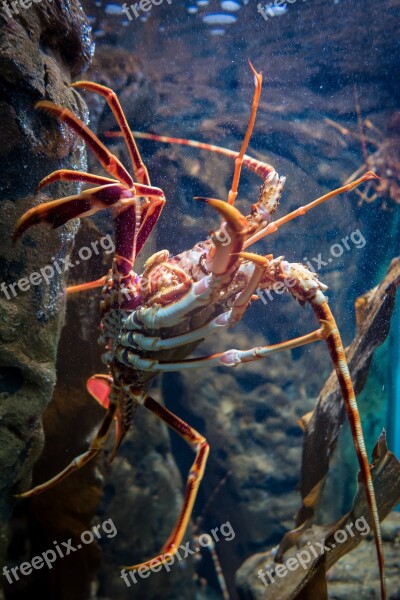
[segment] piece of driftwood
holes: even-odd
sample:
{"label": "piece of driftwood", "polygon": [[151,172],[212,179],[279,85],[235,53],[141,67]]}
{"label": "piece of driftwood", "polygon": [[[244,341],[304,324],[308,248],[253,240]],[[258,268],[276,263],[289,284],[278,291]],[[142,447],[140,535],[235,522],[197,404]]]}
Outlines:
{"label": "piece of driftwood", "polygon": [[[323,488],[322,484],[328,472],[331,457],[334,451],[341,428],[346,418],[346,413],[336,375],[332,372],[321,392],[312,416],[303,420],[305,431],[302,459],[300,490],[303,502],[296,519],[297,526],[313,518]],[[356,336],[346,353],[350,371],[356,395],[361,392],[365,384],[373,353],[385,340],[389,331],[391,317],[395,302],[396,287],[400,284],[400,257],[392,260],[387,274],[382,283],[356,300],[357,330]]]}
{"label": "piece of driftwood", "polygon": [[[321,392],[315,410],[303,417],[300,424],[305,432],[302,461],[301,487],[302,506],[297,515],[297,528],[287,533],[284,537],[275,556],[270,552],[254,555],[243,564],[236,577],[240,599],[259,600],[327,600],[326,571],[340,558],[355,548],[364,538],[364,534],[353,525],[360,519],[371,528],[370,517],[362,482],[358,480],[358,488],[351,511],[331,525],[317,526],[312,524],[329,468],[329,464],[342,426],[346,418],[346,414],[336,376],[332,372]],[[357,331],[356,336],[346,353],[356,393],[360,393],[365,384],[373,352],[386,339],[394,306],[396,289],[400,282],[400,257],[392,261],[387,274],[382,283],[356,301]],[[387,449],[385,432],[383,431],[374,449],[371,467],[380,518],[382,521],[400,500],[400,461]],[[301,552],[310,557],[306,565],[290,570],[289,565],[294,566]],[[348,533],[345,541],[337,544],[336,535],[344,536],[343,531]],[[324,550],[319,553],[320,545],[323,539]]]}
{"label": "piece of driftwood", "polygon": [[[283,552],[281,545],[279,563],[275,562],[270,552],[254,555],[239,570],[237,581],[240,599],[259,600],[328,600],[327,591],[326,572],[342,557],[361,543],[371,528],[371,522],[362,482],[359,478],[357,491],[351,511],[331,525],[302,528],[291,532],[292,545],[288,545],[289,533],[285,537],[287,549]],[[380,516],[382,521],[400,500],[400,461],[387,449],[385,433],[382,433],[374,449],[371,468]]]}

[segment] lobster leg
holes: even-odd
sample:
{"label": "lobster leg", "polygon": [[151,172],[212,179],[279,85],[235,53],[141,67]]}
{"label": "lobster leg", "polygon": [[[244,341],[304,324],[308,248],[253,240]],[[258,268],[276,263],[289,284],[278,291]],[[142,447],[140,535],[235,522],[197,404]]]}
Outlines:
{"label": "lobster leg", "polygon": [[258,241],[267,235],[274,233],[283,225],[296,218],[304,215],[317,206],[334,197],[352,190],[363,182],[373,179],[380,179],[377,175],[371,171],[369,171],[355,181],[331,191],[306,205],[302,206],[279,219],[268,224],[262,229],[246,240],[244,247],[246,248]]}
{"label": "lobster leg", "polygon": [[90,445],[89,450],[74,459],[68,466],[55,476],[47,481],[37,486],[26,492],[16,495],[20,498],[27,498],[37,495],[59,483],[69,475],[81,468],[98,454],[103,448],[109,435],[112,424],[117,411],[118,405],[110,400],[106,413],[97,433]]}
{"label": "lobster leg", "polygon": [[119,346],[114,354],[120,362],[128,366],[132,366],[136,369],[143,371],[158,372],[166,372],[203,367],[218,366],[234,367],[242,363],[255,361],[276,353],[301,346],[327,338],[331,332],[331,328],[327,321],[320,320],[321,328],[302,336],[273,345],[256,347],[246,350],[239,350],[233,349],[220,353],[205,357],[173,362],[163,362],[148,358],[143,358],[139,355],[131,350]]}
{"label": "lobster leg", "polygon": [[384,569],[384,556],[378,510],[364,438],[357,402],[340,334],[335,320],[324,295],[320,291],[310,303],[318,320],[329,323],[331,334],[326,341],[341,390],[350,426],[363,481],[371,518],[379,567],[381,599],[386,600],[386,583]]}
{"label": "lobster leg", "polygon": [[269,259],[273,256],[263,257],[254,254],[244,253],[240,253],[239,256],[247,260],[251,260],[255,265],[254,271],[247,286],[237,297],[234,302],[232,309],[221,314],[216,317],[206,325],[181,335],[167,338],[156,337],[144,335],[137,331],[141,329],[134,316],[127,319],[125,326],[127,333],[123,334],[120,339],[120,344],[128,348],[136,347],[145,351],[157,351],[169,349],[188,344],[195,341],[201,340],[213,333],[224,327],[230,327],[239,321],[242,317],[250,301],[255,290],[258,286],[269,263]]}
{"label": "lobster leg", "polygon": [[162,189],[136,184],[130,189],[119,183],[115,183],[85,190],[80,194],[44,203],[30,209],[18,220],[13,237],[14,241],[32,225],[44,222],[49,224],[56,228],[66,223],[74,218],[92,215],[101,210],[108,208],[125,208],[135,203],[137,198],[142,197],[151,198],[161,203],[165,201]]}
{"label": "lobster leg", "polygon": [[65,169],[62,169],[55,171],[40,181],[36,189],[36,193],[45,186],[57,181],[68,181],[90,183],[99,186],[112,183],[119,183],[116,180],[109,178],[84,172]]}
{"label": "lobster leg", "polygon": [[107,276],[104,276],[98,279],[88,282],[66,287],[66,291],[68,295],[81,292],[81,291],[85,291],[98,288],[103,287],[107,280]]}
{"label": "lobster leg", "polygon": [[148,351],[157,351],[171,349],[191,343],[205,338],[219,330],[230,325],[231,309],[210,321],[207,325],[178,336],[167,338],[149,336],[133,331],[141,328],[134,321],[130,321],[127,327],[127,333],[122,334],[119,341],[120,345],[130,348],[137,347],[141,350]]}
{"label": "lobster leg", "polygon": [[[158,564],[166,563],[168,558],[173,556],[177,551],[182,540],[191,516],[200,483],[203,477],[206,463],[209,452],[209,446],[205,438],[192,427],[157,402],[151,397],[146,394],[141,394],[143,399],[143,406],[160,419],[173,430],[181,436],[192,448],[195,452],[196,456],[189,473],[186,488],[183,505],[175,525],[168,539],[157,556],[149,560],[137,565],[123,567],[128,570],[137,569],[144,566],[149,567]],[[134,398],[137,402],[137,396],[135,393]]]}
{"label": "lobster leg", "polygon": [[57,117],[61,121],[65,123],[82,138],[94,153],[105,170],[114,177],[129,187],[133,186],[133,179],[117,157],[111,153],[91,130],[75,115],[71,111],[53,103],[48,101],[41,101],[36,104],[36,107],[48,113]]}
{"label": "lobster leg", "polygon": [[79,81],[72,84],[72,87],[79,88],[94,92],[99,94],[105,98],[117,121],[128,148],[132,163],[135,176],[138,181],[146,185],[150,185],[150,180],[147,169],[143,162],[131,131],[117,96],[114,91],[109,88],[102,85],[87,81]]}
{"label": "lobster leg", "polygon": [[239,255],[242,259],[248,260],[254,263],[254,271],[246,288],[238,294],[234,301],[231,315],[229,321],[229,325],[232,326],[240,321],[248,306],[269,265],[269,262],[273,255],[269,255],[265,257],[250,253],[241,252]]}
{"label": "lobster leg", "polygon": [[304,305],[306,303],[310,304],[320,324],[329,328],[330,334],[326,339],[332,362],[336,372],[348,418],[359,464],[373,528],[379,567],[381,592],[381,599],[386,600],[386,589],[384,569],[384,559],[377,505],[365,444],[361,423],[354,390],[341,339],[335,320],[330,309],[326,298],[322,291],[323,288],[316,275],[300,264],[281,261],[281,268],[277,272],[277,281],[291,278],[292,282],[290,289],[291,294]]}

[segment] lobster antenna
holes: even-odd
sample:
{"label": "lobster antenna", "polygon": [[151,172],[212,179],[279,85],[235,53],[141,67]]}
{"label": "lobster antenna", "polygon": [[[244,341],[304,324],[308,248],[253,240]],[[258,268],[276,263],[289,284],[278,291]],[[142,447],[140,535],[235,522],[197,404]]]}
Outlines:
{"label": "lobster antenna", "polygon": [[251,62],[249,61],[250,67],[254,75],[255,85],[255,89],[252,104],[250,117],[246,132],[239,154],[235,160],[235,166],[231,190],[229,191],[228,198],[228,203],[233,205],[237,196],[238,190],[238,186],[243,162],[243,158],[247,149],[254,126],[262,87],[262,73],[257,73]]}

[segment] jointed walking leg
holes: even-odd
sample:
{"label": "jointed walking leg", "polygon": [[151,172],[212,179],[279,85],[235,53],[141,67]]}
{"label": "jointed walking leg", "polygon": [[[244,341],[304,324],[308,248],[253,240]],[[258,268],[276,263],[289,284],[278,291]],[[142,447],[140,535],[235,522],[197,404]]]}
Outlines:
{"label": "jointed walking leg", "polygon": [[[149,560],[137,565],[124,567],[128,570],[138,569],[139,567],[150,566],[167,562],[167,557],[175,555],[182,540],[191,516],[200,483],[203,477],[204,472],[209,450],[209,446],[205,438],[181,419],[146,394],[143,394],[143,405],[183,438],[192,448],[197,453],[188,476],[183,505],[175,525],[168,539],[157,556]],[[137,398],[136,393],[133,397]]]}

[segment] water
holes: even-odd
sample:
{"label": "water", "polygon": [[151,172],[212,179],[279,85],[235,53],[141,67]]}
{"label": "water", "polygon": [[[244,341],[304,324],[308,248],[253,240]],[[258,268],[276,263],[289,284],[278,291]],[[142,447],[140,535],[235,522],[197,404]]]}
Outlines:
{"label": "water", "polygon": [[[399,124],[399,9],[395,1],[293,0],[287,2],[142,0],[137,3],[61,2],[49,18],[44,0],[36,6],[15,8],[0,21],[1,131],[3,165],[0,187],[3,205],[0,316],[2,325],[0,454],[2,465],[0,543],[5,598],[182,600],[186,599],[298,598],[307,572],[324,556],[328,597],[317,578],[311,582],[307,598],[379,598],[379,572],[363,485],[352,513],[359,468],[349,425],[333,381],[323,394],[325,410],[314,409],[333,367],[325,341],[316,341],[229,369],[221,364],[156,374],[122,367],[127,347],[141,358],[170,362],[277,344],[308,334],[320,326],[295,277],[319,278],[346,347],[353,343],[357,327],[364,332],[350,361],[369,460],[385,428],[388,448],[400,456],[399,313],[392,305],[394,286],[368,300],[380,314],[369,328],[354,307],[355,300],[382,282],[399,250],[400,159]],[[50,209],[20,228],[20,239],[12,246],[11,233],[21,216],[38,203],[81,193],[84,183],[53,183],[32,200],[38,182],[57,168],[105,175],[94,152],[65,123],[60,126],[50,105],[34,110],[38,100],[52,101],[79,116],[132,174],[130,157],[112,113],[98,93],[65,87],[70,79],[95,81],[116,91],[131,129],[155,137],[135,136],[153,187],[163,190],[166,200],[157,223],[134,264],[135,277],[120,263],[123,284],[119,296],[102,297],[121,309],[103,313],[102,336],[111,340],[106,359],[114,377],[114,397],[125,414],[118,424],[120,446],[112,462],[115,422],[110,416],[111,433],[105,447],[89,464],[38,496],[15,502],[14,495],[47,481],[87,449],[109,407],[110,380],[90,377],[107,372],[99,340],[101,286],[65,296],[65,286],[100,279],[110,269],[115,250],[131,258],[135,218],[147,219],[144,191],[116,234],[111,212],[98,203],[132,195],[120,186],[96,196]],[[370,170],[380,175],[290,221],[247,248],[212,205],[194,197],[227,199],[234,175],[234,157],[187,144],[165,143],[156,136],[190,139],[239,152],[249,123],[256,80],[248,61],[262,77],[262,88],[247,154],[271,166],[286,179],[277,212],[267,216],[270,204],[260,206],[260,222],[274,221]],[[239,273],[219,283],[220,295],[189,311],[190,316],[154,325],[142,323],[138,331],[159,339],[182,336],[213,323],[214,335],[201,334],[154,356],[136,336],[137,316],[130,325],[124,319],[141,305],[170,307],[186,298],[191,279],[204,295],[213,267]],[[388,598],[396,598],[400,588],[398,565],[400,469],[388,454],[375,481],[379,503],[384,498],[389,515],[382,524],[388,581]],[[120,565],[137,565],[157,556],[171,532],[183,503],[184,486],[203,435],[210,445],[210,453],[189,524],[176,554],[164,563],[127,572]],[[191,445],[171,431],[152,412],[140,406],[142,389],[195,429]],[[243,165],[234,206],[245,216],[258,201],[263,180]],[[219,250],[213,264],[208,246],[165,264],[168,255],[158,256],[159,265],[144,262],[161,249],[179,256],[213,233]],[[232,328],[223,327],[246,282],[256,296]],[[229,255],[243,250],[267,257],[257,281],[252,280],[253,262],[239,264]],[[296,542],[283,536],[302,523],[305,530]],[[143,228],[136,237],[137,248],[144,240]],[[93,53],[87,17],[96,43]],[[154,207],[162,192],[153,191]],[[353,550],[353,539],[363,543]]]}

